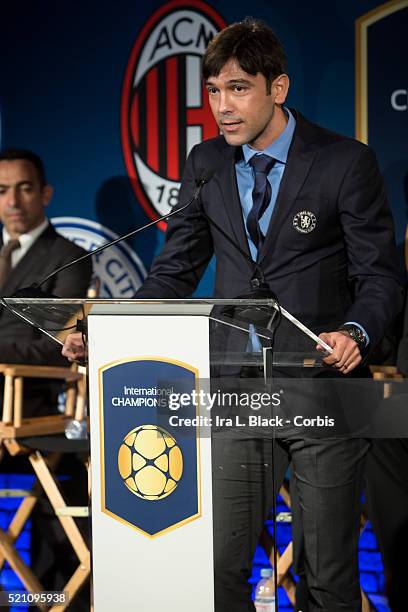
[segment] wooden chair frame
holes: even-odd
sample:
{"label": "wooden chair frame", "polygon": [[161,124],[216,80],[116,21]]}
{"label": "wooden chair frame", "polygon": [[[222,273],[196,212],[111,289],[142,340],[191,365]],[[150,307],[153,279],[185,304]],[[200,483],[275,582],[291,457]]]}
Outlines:
{"label": "wooden chair frame", "polygon": [[[0,423],[0,442],[2,450],[6,449],[10,455],[23,454],[27,456],[36,476],[36,481],[31,491],[23,492],[23,498],[6,532],[0,529],[0,570],[6,559],[29,592],[40,592],[45,590],[26,563],[22,560],[15,547],[15,543],[35,507],[40,495],[45,493],[79,561],[79,565],[63,589],[69,594],[69,601],[65,604],[56,604],[52,608],[38,607],[42,610],[61,611],[66,609],[90,576],[90,552],[73,517],[87,516],[87,508],[71,508],[66,505],[54,473],[62,454],[53,452],[46,459],[40,451],[26,448],[20,440],[24,437],[54,434],[64,432],[68,418],[83,419],[86,402],[86,378],[83,368],[80,373],[74,368],[63,368],[43,366],[30,366],[1,364],[0,371],[5,377],[4,392],[3,419]],[[65,412],[61,414],[27,419],[23,417],[23,392],[24,378],[38,378],[64,380],[67,387]]]}
{"label": "wooden chair frame", "polygon": [[[83,375],[70,368],[42,366],[31,366],[12,364],[0,364],[0,374],[4,374],[4,387],[3,414],[0,423],[0,440],[13,439],[29,436],[50,434],[63,432],[66,424],[66,419],[74,416],[77,386]],[[23,387],[25,378],[39,378],[51,380],[64,380],[67,387],[67,399],[64,415],[58,414],[39,417],[23,418]]]}

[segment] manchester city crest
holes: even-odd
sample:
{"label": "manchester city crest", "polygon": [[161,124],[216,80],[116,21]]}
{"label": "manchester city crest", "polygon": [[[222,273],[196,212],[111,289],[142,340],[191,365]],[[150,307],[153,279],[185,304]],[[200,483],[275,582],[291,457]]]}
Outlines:
{"label": "manchester city crest", "polygon": [[317,223],[317,219],[314,213],[310,211],[304,210],[299,212],[294,216],[293,221],[293,226],[298,232],[303,233],[309,233],[313,231],[316,227]]}

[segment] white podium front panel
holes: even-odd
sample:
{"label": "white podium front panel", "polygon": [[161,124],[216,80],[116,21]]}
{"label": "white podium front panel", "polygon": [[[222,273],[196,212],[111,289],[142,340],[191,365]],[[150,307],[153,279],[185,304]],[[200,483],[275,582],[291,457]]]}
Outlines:
{"label": "white podium front panel", "polygon": [[[197,389],[199,379],[209,379],[209,320],[204,316],[92,315],[88,316],[92,484],[92,552],[94,604],[95,612],[110,612],[116,609],[122,612],[191,612],[191,599],[194,594],[194,612],[212,612],[214,608],[213,581],[213,561],[211,441],[198,427],[194,436],[191,427],[185,432],[169,425],[168,414],[161,403],[176,384],[184,390]],[[200,406],[189,406],[189,414],[199,415]]]}

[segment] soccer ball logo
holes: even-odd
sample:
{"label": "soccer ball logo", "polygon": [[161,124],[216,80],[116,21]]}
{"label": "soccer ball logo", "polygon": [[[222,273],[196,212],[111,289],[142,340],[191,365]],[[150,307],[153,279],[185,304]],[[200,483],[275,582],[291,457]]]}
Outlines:
{"label": "soccer ball logo", "polygon": [[183,472],[183,457],[175,439],[164,429],[155,425],[142,425],[132,430],[126,435],[118,453],[118,469],[124,483],[131,492],[137,496],[147,500],[156,500],[165,498],[175,490]]}

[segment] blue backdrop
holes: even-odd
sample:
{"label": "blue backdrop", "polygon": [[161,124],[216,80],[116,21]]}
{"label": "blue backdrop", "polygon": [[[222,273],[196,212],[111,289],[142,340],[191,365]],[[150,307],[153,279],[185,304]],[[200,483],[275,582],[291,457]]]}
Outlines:
{"label": "blue backdrop", "polygon": [[[57,3],[48,1],[7,3],[2,11],[0,110],[2,147],[17,146],[31,148],[44,158],[49,179],[57,191],[49,209],[50,217],[68,216],[89,219],[119,234],[150,220],[130,185],[122,150],[120,126],[121,98],[126,67],[133,47],[144,25],[159,8],[170,3],[156,2],[143,3],[127,0],[108,2],[87,1],[82,3],[62,0]],[[251,5],[239,0],[233,3],[213,0],[210,6],[228,23],[241,19],[249,13],[270,23],[286,46],[291,80],[289,104],[300,109],[308,118],[344,134],[355,136],[355,20],[378,6],[378,2],[368,0],[325,2],[321,1],[276,3],[254,0]],[[388,185],[397,226],[398,241],[402,246],[406,227],[406,195],[403,190],[408,164],[406,147],[394,150],[393,142],[408,142],[407,112],[388,111],[382,134],[376,134],[373,142]],[[162,245],[163,233],[158,229],[153,229],[129,243],[147,268]],[[400,12],[401,37],[394,25],[381,36],[376,52],[404,45],[402,19],[408,20],[406,10]],[[406,89],[403,73],[404,62],[401,53],[392,53],[386,68],[396,74],[395,81]],[[212,266],[199,287],[200,295],[212,294]],[[381,96],[389,96],[383,80],[374,76],[370,84],[377,84]],[[376,96],[375,88],[370,87],[370,96]],[[387,121],[392,121],[392,131],[387,129]]]}
{"label": "blue backdrop", "polygon": [[[136,0],[88,0],[84,2],[41,0],[9,3],[2,5],[0,104],[0,147],[21,147],[33,149],[44,159],[49,180],[55,186],[55,195],[49,209],[50,218],[60,217],[58,227],[89,248],[114,235],[123,233],[150,220],[129,180],[121,134],[121,103],[126,70],[133,49],[147,23],[168,3],[160,1],[140,2]],[[356,60],[355,21],[382,4],[374,0],[345,0],[297,2],[242,1],[210,0],[209,8],[228,24],[242,19],[249,13],[268,22],[283,42],[288,55],[291,84],[288,102],[311,120],[344,134],[354,136],[362,127],[355,122],[355,106],[367,109],[367,137],[377,154],[386,182],[396,223],[397,237],[402,256],[407,221],[408,183],[408,131],[407,58],[408,2],[388,2],[382,7],[400,9],[390,18],[384,17],[368,28],[367,73],[369,86],[360,90],[363,70]],[[107,294],[127,295],[121,288],[137,285],[163,242],[163,232],[154,228],[129,242],[124,274],[132,275],[131,266],[135,268],[131,282],[121,277],[105,289]],[[366,535],[361,551],[362,582],[367,591],[374,593],[384,588],[379,575],[380,561],[370,534]],[[197,291],[199,295],[211,295],[213,270],[211,264]],[[391,105],[391,97],[397,90],[396,105]],[[355,84],[356,67],[359,81]]]}

